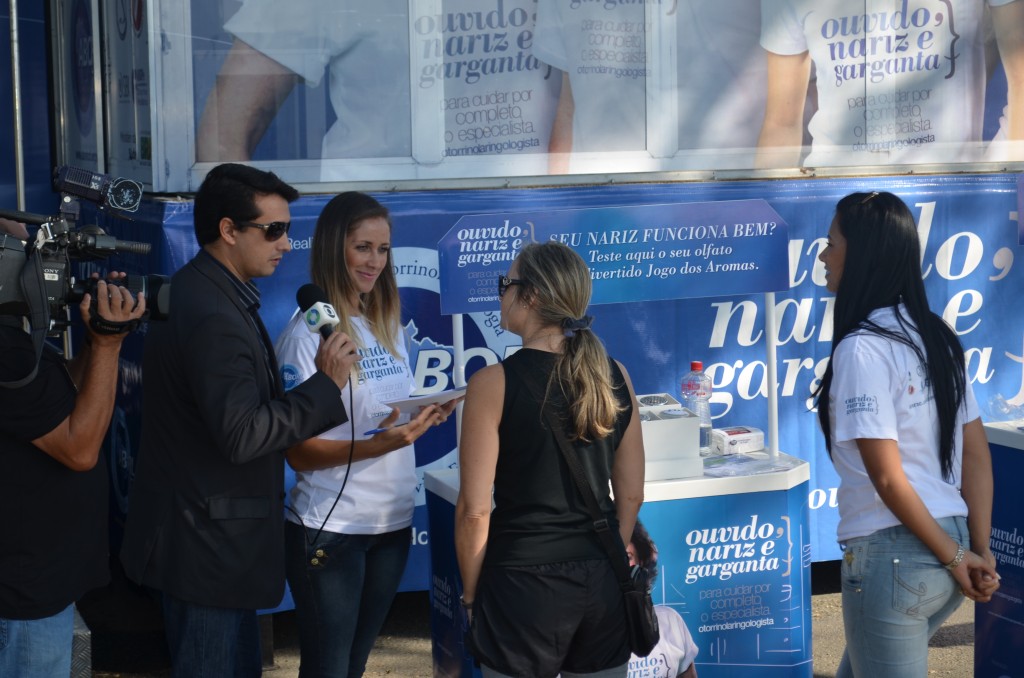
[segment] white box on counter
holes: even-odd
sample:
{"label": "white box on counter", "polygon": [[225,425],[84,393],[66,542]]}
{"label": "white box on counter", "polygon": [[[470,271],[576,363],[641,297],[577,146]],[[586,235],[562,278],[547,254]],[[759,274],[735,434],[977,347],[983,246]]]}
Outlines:
{"label": "white box on counter", "polygon": [[733,426],[712,430],[712,454],[722,455],[741,454],[762,450],[764,446],[764,434],[760,429],[743,426]]}
{"label": "white box on counter", "polygon": [[699,452],[699,419],[668,393],[639,395],[641,426],[645,450],[645,481],[667,480],[703,476],[703,462]]}

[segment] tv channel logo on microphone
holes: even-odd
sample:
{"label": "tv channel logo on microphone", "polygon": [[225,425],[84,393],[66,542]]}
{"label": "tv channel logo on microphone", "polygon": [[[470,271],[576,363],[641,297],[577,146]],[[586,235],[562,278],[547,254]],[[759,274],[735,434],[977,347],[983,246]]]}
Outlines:
{"label": "tv channel logo on microphone", "polygon": [[305,321],[308,327],[313,328],[318,328],[321,319],[319,310],[315,307],[311,307],[305,314]]}
{"label": "tv channel logo on microphone", "polygon": [[332,326],[338,324],[338,318],[333,309],[329,304],[321,303],[317,303],[307,310],[304,317],[307,327],[314,331],[318,330],[321,326],[330,325]]}

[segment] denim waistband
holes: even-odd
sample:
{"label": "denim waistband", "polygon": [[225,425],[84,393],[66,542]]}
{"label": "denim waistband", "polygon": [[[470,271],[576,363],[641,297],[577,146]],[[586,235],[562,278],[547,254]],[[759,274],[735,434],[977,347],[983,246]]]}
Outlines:
{"label": "denim waistband", "polygon": [[[880,529],[868,535],[851,538],[840,543],[841,549],[845,549],[848,544],[869,540],[878,542],[885,541],[899,541],[907,539],[918,539],[911,530],[903,524]],[[969,541],[969,535],[965,516],[949,516],[935,519],[943,530],[959,543],[966,545]]]}

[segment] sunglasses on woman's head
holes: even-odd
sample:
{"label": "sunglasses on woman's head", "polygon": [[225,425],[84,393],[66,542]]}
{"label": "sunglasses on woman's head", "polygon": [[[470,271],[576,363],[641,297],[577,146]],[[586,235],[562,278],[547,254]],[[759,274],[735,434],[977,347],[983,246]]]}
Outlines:
{"label": "sunglasses on woman's head", "polygon": [[254,227],[263,230],[264,234],[266,240],[271,242],[276,241],[289,232],[290,226],[290,222],[272,222],[267,224],[263,224],[249,221],[234,221],[235,225],[241,228],[248,227]]}

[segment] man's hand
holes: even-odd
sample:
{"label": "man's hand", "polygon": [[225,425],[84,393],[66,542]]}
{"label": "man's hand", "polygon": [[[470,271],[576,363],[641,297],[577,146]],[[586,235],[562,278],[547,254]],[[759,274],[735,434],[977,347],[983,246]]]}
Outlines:
{"label": "man's hand", "polygon": [[[90,325],[92,299],[94,295],[86,293],[79,307],[91,341],[68,366],[80,389],[73,411],[55,428],[43,436],[32,441],[35,446],[72,470],[85,471],[92,469],[97,462],[101,445],[113,414],[118,374],[118,358],[125,333],[105,334],[94,330]],[[145,299],[141,293],[134,297],[128,289],[99,280],[95,292],[97,314],[107,321],[117,323],[140,319],[145,310]],[[108,277],[114,281],[123,278],[124,273],[113,273]]]}
{"label": "man's hand", "polygon": [[[146,304],[144,296],[141,292],[134,296],[124,287],[98,280],[96,286],[96,313],[100,318],[113,323],[127,323],[142,317],[145,312]],[[79,307],[84,324],[90,336],[91,344],[119,346],[127,333],[108,334],[97,332],[90,322],[92,318],[92,294],[86,293],[83,297]],[[123,279],[126,274],[119,272],[113,272],[108,277],[111,281]]]}
{"label": "man's hand", "polygon": [[23,241],[26,241],[30,238],[25,224],[4,218],[0,218],[0,235],[5,234],[11,235]]}
{"label": "man's hand", "polygon": [[359,355],[355,344],[348,335],[340,332],[334,332],[326,340],[322,339],[314,360],[317,369],[328,375],[337,385],[341,390],[347,384],[354,364],[359,360]]}

